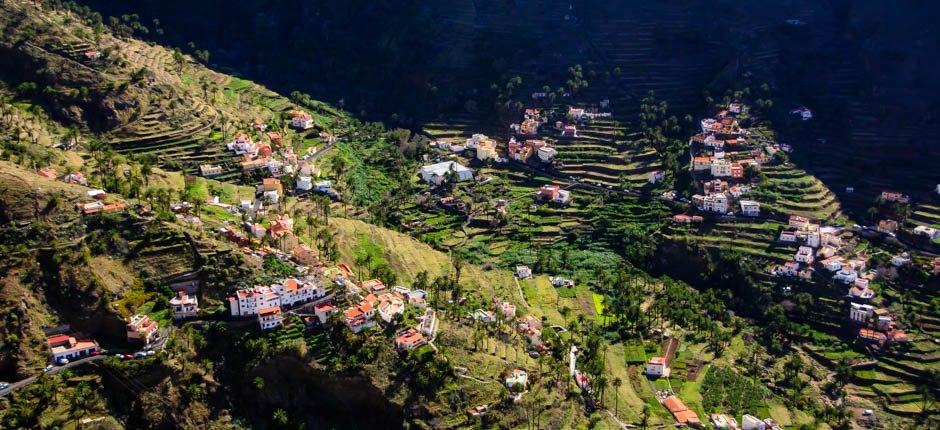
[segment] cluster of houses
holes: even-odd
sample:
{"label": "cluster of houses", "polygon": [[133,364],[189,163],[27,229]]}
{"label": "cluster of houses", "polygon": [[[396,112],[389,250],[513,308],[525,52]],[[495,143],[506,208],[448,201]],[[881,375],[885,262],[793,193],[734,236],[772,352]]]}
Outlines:
{"label": "cluster of houses", "polygon": [[905,344],[910,340],[906,332],[898,327],[896,321],[896,316],[884,308],[876,308],[871,304],[851,302],[849,312],[850,321],[858,328],[858,339],[864,343],[880,349],[892,344]]}
{"label": "cluster of houses", "polygon": [[429,343],[436,335],[439,323],[435,310],[428,306],[426,290],[414,290],[400,286],[387,287],[380,279],[370,279],[357,284],[348,280],[343,282],[346,286],[346,295],[354,304],[343,310],[343,318],[348,329],[355,333],[359,333],[376,325],[380,321],[385,324],[393,324],[403,315],[408,306],[413,306],[425,311],[418,318],[418,324],[414,327],[408,327],[398,331],[393,342],[399,351],[411,350]]}
{"label": "cluster of houses", "polygon": [[842,245],[841,228],[825,226],[812,222],[806,217],[790,215],[787,226],[779,233],[778,241],[782,243],[799,245],[797,250],[792,259],[781,265],[775,265],[770,268],[771,274],[780,276],[797,277],[808,280],[815,274],[814,262],[827,269],[833,266],[827,266],[825,262],[841,258],[840,251]]}
{"label": "cluster of houses", "polygon": [[288,309],[326,297],[327,293],[318,279],[313,276],[306,276],[299,279],[289,278],[270,285],[257,285],[253,287],[236,291],[234,295],[228,298],[231,317],[244,318],[256,317],[262,330],[269,330],[281,326],[284,318],[282,310]]}
{"label": "cluster of houses", "polygon": [[770,418],[762,420],[752,415],[747,414],[743,415],[740,425],[735,417],[725,414],[712,414],[709,419],[716,430],[781,430],[784,428],[777,422]]}
{"label": "cluster of houses", "polygon": [[[750,189],[747,174],[748,167],[755,169],[768,162],[770,158],[765,151],[775,151],[777,148],[759,148],[749,143],[747,130],[739,126],[739,116],[747,112],[747,107],[740,103],[731,103],[726,109],[719,112],[715,117],[703,119],[700,124],[701,132],[692,136],[690,140],[691,167],[693,175],[704,180],[703,193],[692,196],[692,204],[700,211],[721,214],[735,213],[735,202],[740,208],[740,213],[746,216],[760,216],[760,203],[742,198]],[[657,179],[651,176],[651,183]]]}
{"label": "cluster of houses", "polygon": [[[76,208],[85,216],[89,216],[104,213],[113,213],[122,212],[127,209],[127,204],[122,200],[110,198],[106,192],[100,189],[94,189],[86,191],[87,201],[76,203]],[[45,167],[38,170],[39,176],[46,178],[55,180],[60,179],[65,183],[77,185],[88,186],[88,179],[80,172],[75,172],[64,175],[60,178],[56,169],[52,167]]]}

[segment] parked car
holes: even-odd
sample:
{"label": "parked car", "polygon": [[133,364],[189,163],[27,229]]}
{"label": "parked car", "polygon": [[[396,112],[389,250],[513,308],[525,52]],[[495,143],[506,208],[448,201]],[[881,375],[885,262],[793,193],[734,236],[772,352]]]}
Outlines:
{"label": "parked car", "polygon": [[135,358],[142,358],[147,357],[147,352],[143,351],[138,351],[140,352],[136,352],[133,356]]}
{"label": "parked car", "polygon": [[134,359],[134,355],[130,354],[124,354],[123,357],[124,360],[132,360]]}
{"label": "parked car", "polygon": [[43,372],[48,372],[52,370],[53,369],[53,365],[49,364],[51,365],[47,365],[43,370]]}
{"label": "parked car", "polygon": [[67,365],[69,362],[69,360],[65,358],[60,358],[57,362],[57,364],[62,365]]}
{"label": "parked car", "polygon": [[152,350],[146,351],[146,353],[147,357],[154,356],[156,352]]}
{"label": "parked car", "polygon": [[4,390],[10,387],[10,384],[5,382],[0,382],[0,390]]}

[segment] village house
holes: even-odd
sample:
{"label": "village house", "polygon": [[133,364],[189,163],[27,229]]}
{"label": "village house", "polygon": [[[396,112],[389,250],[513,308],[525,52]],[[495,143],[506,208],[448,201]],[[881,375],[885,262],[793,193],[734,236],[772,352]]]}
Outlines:
{"label": "village house", "polygon": [[861,281],[865,278],[857,278],[855,283],[849,288],[847,295],[849,298],[867,301],[872,299],[875,295],[875,291],[870,288],[866,285],[867,281],[862,283],[862,285],[859,285],[859,281]]}
{"label": "village house", "polygon": [[101,52],[97,50],[88,50],[83,52],[83,56],[86,60],[91,61],[95,61],[99,60],[102,56]]}
{"label": "village house", "polygon": [[910,256],[906,251],[900,254],[893,256],[890,261],[891,264],[896,267],[900,267],[911,264],[912,260]]}
{"label": "village house", "polygon": [[568,107],[567,115],[570,119],[574,121],[578,121],[582,120],[585,115],[585,109],[572,106]]}
{"label": "village house", "polygon": [[554,159],[557,154],[557,150],[555,148],[548,146],[543,146],[536,149],[536,154],[541,162],[549,162]]}
{"label": "village house", "polygon": [[568,124],[570,125],[565,125],[561,134],[562,136],[569,137],[577,137],[577,127],[574,125]]}
{"label": "village house", "polygon": [[539,121],[531,118],[527,118],[520,124],[518,128],[518,132],[523,135],[536,135],[541,124]]}
{"label": "village house", "polygon": [[139,342],[146,346],[156,340],[159,335],[159,328],[157,322],[152,320],[146,315],[136,314],[131,317],[126,325],[126,333],[128,342]]}
{"label": "village house", "polygon": [[705,196],[694,195],[692,201],[697,208],[704,211],[722,214],[727,214],[729,207],[729,199],[724,193],[717,193]]}
{"label": "village house", "polygon": [[765,422],[754,416],[747,414],[743,415],[741,424],[742,426],[742,430],[768,430]]}
{"label": "village house", "polygon": [[515,318],[516,314],[516,306],[509,302],[504,301],[497,304],[497,310],[507,319]]}
{"label": "village house", "polygon": [[699,172],[700,171],[710,170],[712,165],[712,157],[706,156],[694,156],[692,165],[693,167],[693,171]]}
{"label": "village house", "polygon": [[357,305],[347,308],[344,312],[345,321],[348,328],[355,333],[358,333],[375,325],[374,319],[375,310],[369,302],[363,301]]}
{"label": "village house", "polygon": [[271,287],[258,285],[252,288],[237,290],[234,296],[228,298],[231,315],[235,317],[244,317],[257,315],[260,309],[273,307],[281,305],[277,294]]}
{"label": "village house", "polygon": [[780,242],[792,243],[797,241],[797,229],[792,227],[788,227],[783,229],[780,234],[778,238]]}
{"label": "village house", "polygon": [[679,224],[685,224],[700,223],[704,220],[703,217],[697,215],[691,216],[683,214],[675,214],[672,219],[673,222]]}
{"label": "village house", "polygon": [[329,318],[329,315],[335,312],[337,308],[333,305],[328,303],[322,303],[314,306],[314,313],[316,317],[320,324],[326,324]]}
{"label": "village house", "polygon": [[851,284],[855,282],[858,278],[858,272],[854,269],[844,266],[836,272],[833,279],[837,281],[841,282],[845,284]]}
{"label": "village house", "polygon": [[721,159],[716,159],[712,161],[710,168],[711,175],[715,177],[727,177],[731,176],[731,164],[729,161]]}
{"label": "village house", "polygon": [[793,115],[798,116],[801,120],[806,121],[812,119],[813,117],[811,110],[805,107],[800,107],[790,111],[790,114]]}
{"label": "village house", "polygon": [[270,330],[281,326],[284,318],[280,307],[278,306],[260,308],[258,315],[258,322],[262,331]]}
{"label": "village house", "polygon": [[547,201],[562,205],[567,204],[570,199],[570,192],[562,189],[557,185],[543,185],[539,190],[537,194],[537,198],[542,201]]}
{"label": "village house", "polygon": [[909,203],[910,200],[908,196],[899,192],[891,191],[883,191],[881,194],[881,199],[885,202],[895,202],[905,204]]}
{"label": "village house", "polygon": [[532,270],[527,266],[522,265],[524,266],[516,266],[516,271],[515,273],[517,278],[522,279],[527,279],[532,277]]}
{"label": "village house", "polygon": [[812,264],[814,260],[814,251],[812,247],[806,246],[800,246],[797,252],[794,256],[794,260],[801,263],[808,264]]}
{"label": "village house", "polygon": [[750,200],[742,200],[739,202],[740,204],[742,215],[755,217],[760,215],[760,203]]}
{"label": "village house", "polygon": [[232,141],[227,144],[227,149],[234,152],[237,155],[245,155],[251,158],[257,157],[258,147],[246,133],[238,133]]}
{"label": "village house", "polygon": [[665,357],[652,357],[647,361],[645,373],[649,376],[656,377],[668,377],[670,373],[670,369],[666,360]]}
{"label": "village house", "polygon": [[259,190],[260,192],[265,193],[273,191],[279,195],[283,195],[283,186],[280,180],[276,178],[263,178]]}
{"label": "village house", "polygon": [[295,189],[299,191],[310,191],[313,187],[313,182],[311,176],[298,176],[296,182]]}
{"label": "village house", "polygon": [[267,231],[262,225],[257,223],[254,223],[249,225],[249,231],[251,235],[258,239],[261,239],[265,237],[267,233]]}
{"label": "village house", "polygon": [[222,166],[211,164],[201,164],[199,167],[201,175],[205,177],[209,178],[221,175],[223,172]]}
{"label": "village house", "polygon": [[737,420],[732,416],[724,414],[712,414],[710,417],[712,423],[716,430],[735,430],[739,429]]}
{"label": "village house", "polygon": [[377,308],[380,318],[387,323],[391,323],[395,318],[397,316],[403,315],[405,306],[403,298],[398,293],[385,293],[377,297],[378,301],[378,305]]}
{"label": "village house", "polygon": [[876,229],[880,232],[893,234],[897,232],[898,226],[898,222],[894,220],[887,219],[885,220],[880,220]]}
{"label": "village house", "polygon": [[476,159],[483,161],[490,160],[494,160],[498,158],[498,155],[496,146],[496,142],[490,139],[486,138],[482,139],[476,143]]}
{"label": "village house", "polygon": [[174,319],[180,320],[195,317],[198,313],[198,301],[197,297],[188,295],[183,291],[179,291],[178,294],[169,301],[170,307],[174,315]]}
{"label": "village house", "polygon": [[409,328],[404,330],[397,335],[394,342],[397,350],[402,351],[415,349],[416,348],[429,343],[422,333],[413,328]]}
{"label": "village house", "polygon": [[719,179],[712,179],[714,180],[704,181],[703,189],[706,195],[725,192],[729,190],[729,182]]}
{"label": "village house", "polygon": [[679,398],[674,395],[666,396],[662,401],[662,404],[670,411],[678,423],[682,425],[694,427],[699,427],[701,423],[695,412],[689,409]]}
{"label": "village house", "polygon": [[485,324],[488,324],[497,322],[497,317],[495,312],[481,309],[477,309],[470,315],[471,318],[481,322]]}
{"label": "village house", "polygon": [[433,339],[438,329],[439,322],[436,316],[436,312],[432,309],[427,309],[422,316],[418,317],[419,322],[418,331],[428,337]]}
{"label": "village house", "polygon": [[43,177],[51,179],[56,179],[58,175],[58,174],[55,168],[49,167],[46,167],[39,169],[38,174]]}
{"label": "village house", "polygon": [[923,225],[918,225],[912,230],[915,235],[923,236],[929,238],[930,240],[934,240],[940,237],[940,230],[930,227]]}
{"label": "village house", "polygon": [[856,324],[867,325],[873,318],[875,314],[873,306],[867,304],[851,303],[850,310],[850,320]]}
{"label": "village house", "polygon": [[270,286],[278,298],[278,306],[285,307],[292,307],[298,304],[305,303],[322,298],[326,296],[326,292],[317,279],[311,276],[300,280],[292,278],[286,280],[282,283],[275,283]]}
{"label": "village house", "polygon": [[430,184],[440,185],[446,181],[452,176],[456,181],[462,181],[471,180],[473,176],[472,170],[454,161],[446,161],[439,163],[425,166],[420,169],[420,175],[423,180]]}
{"label": "village house", "polygon": [[64,334],[60,334],[48,338],[47,343],[51,350],[51,355],[53,363],[60,363],[64,360],[74,360],[98,354],[100,352],[99,345],[93,339],[78,339],[73,336]]}
{"label": "village house", "polygon": [[86,186],[89,184],[85,176],[80,172],[75,172],[66,175],[63,179],[63,181],[69,184],[74,184]]}
{"label": "village house", "polygon": [[292,248],[291,255],[292,259],[299,264],[306,266],[319,266],[320,262],[319,258],[318,251],[305,244],[299,244]]}
{"label": "village house", "polygon": [[507,388],[512,388],[518,386],[523,390],[527,387],[528,375],[523,369],[515,368],[507,375],[504,381]]}
{"label": "village house", "polygon": [[282,140],[283,138],[280,132],[275,131],[271,131],[266,134],[269,140],[272,144],[276,146],[280,146],[282,144]]}
{"label": "village house", "polygon": [[314,121],[311,115],[304,111],[296,110],[291,112],[292,116],[291,121],[291,127],[300,130],[306,130],[314,127]]}
{"label": "village house", "polygon": [[649,173],[648,183],[652,184],[656,184],[664,180],[665,178],[665,173],[660,170],[656,170]]}

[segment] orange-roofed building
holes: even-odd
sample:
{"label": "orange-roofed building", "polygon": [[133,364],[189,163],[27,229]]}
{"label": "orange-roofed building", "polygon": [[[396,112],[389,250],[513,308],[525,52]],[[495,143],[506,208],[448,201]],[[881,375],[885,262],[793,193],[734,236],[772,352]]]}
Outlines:
{"label": "orange-roofed building", "polygon": [[413,328],[409,328],[398,335],[395,340],[395,345],[397,349],[401,351],[406,350],[411,350],[420,346],[427,344],[427,340],[422,333]]}
{"label": "orange-roofed building", "polygon": [[385,291],[386,287],[382,281],[378,279],[367,280],[362,282],[361,287],[364,290],[370,292],[376,292]]}
{"label": "orange-roofed building", "polygon": [[292,111],[291,127],[301,130],[305,130],[314,127],[314,122],[312,116],[308,113],[303,111]]}
{"label": "orange-roofed building", "polygon": [[262,178],[262,191],[264,192],[273,191],[277,191],[279,195],[283,194],[283,188],[282,184],[280,180],[276,178]]}
{"label": "orange-roofed building", "polygon": [[99,352],[99,346],[94,340],[88,339],[77,339],[72,336],[62,334],[48,338],[47,343],[50,347],[53,362],[59,363],[62,359],[69,360],[73,360],[94,355]]}
{"label": "orange-roofed building", "polygon": [[269,330],[280,326],[283,322],[283,315],[280,306],[274,306],[272,307],[267,307],[259,310],[258,319],[259,324],[262,330]]}
{"label": "orange-roofed building", "polygon": [[58,175],[56,169],[55,169],[51,167],[47,167],[39,169],[38,174],[43,177],[51,179],[56,179]]}
{"label": "orange-roofed building", "polygon": [[665,357],[652,357],[646,364],[646,372],[645,372],[648,376],[661,377],[669,377],[670,369],[666,360]]}
{"label": "orange-roofed building", "polygon": [[272,156],[273,151],[270,145],[266,143],[263,143],[258,145],[258,156],[263,158],[267,158]]}
{"label": "orange-roofed building", "polygon": [[267,135],[272,144],[277,145],[275,146],[280,146],[282,142],[282,136],[279,132],[275,131],[271,131],[273,132],[268,132]]}

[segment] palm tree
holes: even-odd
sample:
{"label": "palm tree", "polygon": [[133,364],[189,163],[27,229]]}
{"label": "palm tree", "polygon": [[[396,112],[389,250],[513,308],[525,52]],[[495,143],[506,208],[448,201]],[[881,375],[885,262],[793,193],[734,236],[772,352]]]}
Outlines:
{"label": "palm tree", "polygon": [[619,389],[622,384],[622,379],[619,377],[614,377],[611,383],[615,390],[615,414],[619,414]]}

